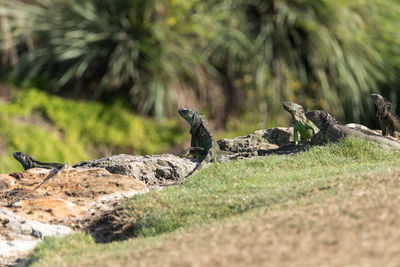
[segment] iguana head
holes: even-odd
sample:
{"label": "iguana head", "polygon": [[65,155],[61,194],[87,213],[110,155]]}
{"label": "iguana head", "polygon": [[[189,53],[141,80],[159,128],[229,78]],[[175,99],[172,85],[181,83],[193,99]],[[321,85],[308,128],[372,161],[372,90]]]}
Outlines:
{"label": "iguana head", "polygon": [[378,94],[371,94],[370,96],[377,110],[382,110],[387,108],[391,109],[391,105],[390,101],[389,101],[380,95]]}
{"label": "iguana head", "polygon": [[283,108],[291,114],[295,122],[302,121],[305,119],[304,115],[304,111],[303,107],[293,102],[284,102],[283,104]]}
{"label": "iguana head", "polygon": [[13,157],[20,162],[25,170],[26,170],[33,167],[33,162],[34,158],[26,153],[24,152],[13,152]]}
{"label": "iguana head", "polygon": [[339,123],[333,116],[326,112],[322,110],[310,110],[305,113],[305,116],[311,121],[319,128],[323,128],[325,124],[336,123],[334,124]]}
{"label": "iguana head", "polygon": [[200,122],[203,117],[200,114],[193,110],[189,108],[180,108],[178,111],[179,114],[192,126]]}

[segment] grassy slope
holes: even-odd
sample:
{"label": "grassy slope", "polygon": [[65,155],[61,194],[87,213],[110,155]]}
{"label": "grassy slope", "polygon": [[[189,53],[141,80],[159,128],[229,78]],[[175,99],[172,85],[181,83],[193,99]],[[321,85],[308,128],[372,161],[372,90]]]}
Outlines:
{"label": "grassy slope", "polygon": [[12,151],[25,151],[44,161],[70,161],[74,163],[79,161],[115,153],[146,154],[160,153],[173,144],[179,143],[184,135],[182,130],[175,121],[165,121],[161,123],[156,123],[151,119],[133,115],[125,108],[119,104],[107,105],[95,102],[87,102],[63,99],[59,97],[49,95],[35,89],[16,91],[14,99],[10,103],[0,104],[0,147],[3,153],[0,157],[0,173],[21,170],[21,165],[12,158]]}
{"label": "grassy slope", "polygon": [[217,164],[203,170],[181,186],[136,197],[126,204],[125,209],[130,224],[129,233],[139,238],[121,242],[115,242],[103,245],[94,243],[90,236],[79,234],[59,239],[47,239],[33,252],[32,261],[38,266],[66,265],[73,266],[101,265],[106,266],[125,265],[181,265],[201,264],[205,265],[222,264],[248,264],[259,265],[263,263],[287,264],[304,263],[318,265],[329,262],[334,265],[371,262],[387,263],[395,259],[399,260],[399,248],[396,244],[400,235],[398,218],[400,211],[398,204],[400,188],[400,169],[398,165],[400,153],[383,151],[368,143],[351,139],[323,148],[317,148],[293,157],[269,157],[261,159]]}

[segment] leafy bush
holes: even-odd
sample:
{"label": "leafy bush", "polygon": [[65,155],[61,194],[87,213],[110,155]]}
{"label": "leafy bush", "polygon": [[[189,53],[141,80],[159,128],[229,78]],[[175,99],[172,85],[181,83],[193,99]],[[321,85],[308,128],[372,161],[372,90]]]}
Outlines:
{"label": "leafy bush", "polygon": [[1,104],[0,115],[0,134],[7,152],[0,158],[2,173],[19,165],[11,156],[12,151],[24,151],[36,156],[41,160],[56,161],[68,161],[75,162],[94,157],[109,155],[113,153],[150,154],[161,152],[182,140],[182,131],[175,121],[167,120],[157,123],[150,119],[133,115],[125,108],[117,103],[110,105],[106,105],[94,102],[88,102],[67,100],[54,96],[50,96],[36,89],[20,90],[11,104]]}
{"label": "leafy bush", "polygon": [[[372,106],[368,98],[368,93],[381,90],[388,95],[387,89],[397,85],[400,38],[396,27],[399,17],[400,3],[395,0],[350,1],[318,0],[307,1],[293,0],[274,1],[270,0],[204,0],[90,0],[86,1],[66,0],[48,1],[38,0],[28,5],[16,0],[0,4],[1,29],[0,46],[2,60],[17,79],[45,88],[105,99],[121,97],[130,101],[134,110],[151,115],[171,114],[177,104],[196,105],[208,110],[213,117],[223,118],[225,124],[230,114],[250,113],[251,117],[270,125],[282,114],[281,105],[282,100],[292,100],[311,108],[323,108],[342,118],[346,114],[346,119],[367,122],[372,114]],[[392,89],[389,96],[395,101],[398,92]]]}

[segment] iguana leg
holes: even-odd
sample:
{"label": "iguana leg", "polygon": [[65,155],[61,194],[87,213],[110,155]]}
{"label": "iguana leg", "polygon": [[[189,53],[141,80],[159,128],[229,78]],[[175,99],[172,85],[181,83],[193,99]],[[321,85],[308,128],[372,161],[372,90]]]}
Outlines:
{"label": "iguana leg", "polygon": [[193,154],[194,153],[204,152],[204,149],[200,147],[191,147],[179,153],[178,156],[182,158],[186,158]]}
{"label": "iguana leg", "polygon": [[184,150],[178,154],[178,157],[182,158],[186,158],[190,156],[191,152],[190,154],[190,148]]}
{"label": "iguana leg", "polygon": [[294,127],[294,146],[297,146],[298,142],[298,131],[296,127]]}

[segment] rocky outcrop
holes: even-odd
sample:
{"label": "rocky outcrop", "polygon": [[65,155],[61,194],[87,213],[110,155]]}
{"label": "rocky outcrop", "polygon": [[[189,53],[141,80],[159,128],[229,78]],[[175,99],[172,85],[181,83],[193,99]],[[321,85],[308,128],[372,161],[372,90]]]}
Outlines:
{"label": "rocky outcrop", "polygon": [[[113,217],[106,214],[111,214],[116,206],[120,205],[120,200],[141,193],[183,180],[195,169],[199,162],[192,159],[185,159],[169,154],[149,156],[135,156],[120,154],[97,160],[86,161],[75,164],[74,168],[61,171],[58,175],[44,183],[43,182],[52,171],[45,169],[30,169],[26,171],[9,175],[0,175],[0,264],[7,264],[19,257],[25,257],[44,236],[61,235],[69,233],[74,229],[87,229],[95,235],[109,235],[104,224],[110,223]],[[267,130],[261,130],[247,136],[230,139],[224,139],[219,141],[221,148],[229,152],[223,159],[229,160],[273,153],[281,153],[283,148],[293,151],[291,141],[293,137],[293,128],[275,128]]]}
{"label": "rocky outcrop", "polygon": [[0,264],[5,265],[14,262],[16,258],[26,257],[30,251],[34,248],[39,240],[49,236],[62,236],[71,233],[72,231],[69,227],[61,225],[55,225],[43,223],[37,221],[27,220],[22,217],[17,215],[11,211],[4,208],[0,208]]}
{"label": "rocky outcrop", "polygon": [[229,151],[234,153],[249,152],[265,152],[270,150],[273,151],[286,144],[293,141],[293,128],[278,127],[278,128],[267,129],[263,130],[259,130],[250,135],[228,139],[224,139],[217,141],[220,146],[221,150]]}
{"label": "rocky outcrop", "polygon": [[76,168],[81,168],[85,169],[96,168],[103,168],[111,173],[118,174],[123,174],[140,180],[144,182],[148,185],[162,185],[181,180],[194,170],[198,163],[198,161],[178,157],[171,154],[166,154],[150,156],[136,156],[121,154],[97,160],[83,161],[73,166]]}
{"label": "rocky outcrop", "polygon": [[11,175],[0,175],[0,221],[0,260],[0,264],[8,264],[17,258],[25,257],[44,236],[62,235],[72,232],[72,229],[80,229],[85,227],[92,219],[112,210],[121,198],[130,197],[136,194],[147,192],[148,188],[144,183],[132,177],[119,174],[112,174],[101,168],[92,169],[70,169],[60,172],[58,176],[34,190],[49,174],[51,170],[43,169],[31,169],[21,173]]}

